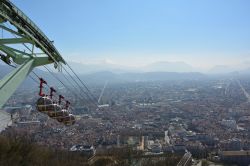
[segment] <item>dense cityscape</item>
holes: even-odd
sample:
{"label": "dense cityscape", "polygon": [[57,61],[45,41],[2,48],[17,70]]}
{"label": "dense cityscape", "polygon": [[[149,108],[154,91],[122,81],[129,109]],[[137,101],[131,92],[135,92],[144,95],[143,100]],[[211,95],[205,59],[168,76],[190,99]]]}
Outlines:
{"label": "dense cityscape", "polygon": [[[75,125],[71,126],[65,126],[37,111],[35,103],[38,98],[35,91],[19,91],[8,102],[5,110],[13,115],[13,122],[11,126],[5,129],[2,133],[4,135],[10,135],[14,133],[21,135],[26,135],[39,145],[72,151],[86,151],[91,156],[97,156],[102,154],[109,149],[115,148],[130,147],[146,156],[160,156],[166,154],[175,154],[185,157],[190,154],[190,163],[194,165],[203,163],[206,158],[206,162],[225,163],[235,163],[241,165],[246,165],[250,162],[248,155],[250,151],[249,130],[250,117],[249,112],[250,102],[250,80],[246,77],[225,77],[224,79],[214,78],[209,78],[202,80],[162,81],[146,82],[114,83],[109,83],[105,89],[98,109],[87,107],[78,106],[76,101],[73,112],[77,115],[77,121]],[[96,85],[91,88],[98,95],[102,91],[103,87]]]}
{"label": "dense cityscape", "polygon": [[151,1],[139,0],[113,1],[52,1],[48,0],[36,1],[0,0],[0,166],[73,166],[77,165],[90,166],[250,166],[250,68],[249,31],[250,1],[207,0],[203,1],[169,1],[161,0]]}

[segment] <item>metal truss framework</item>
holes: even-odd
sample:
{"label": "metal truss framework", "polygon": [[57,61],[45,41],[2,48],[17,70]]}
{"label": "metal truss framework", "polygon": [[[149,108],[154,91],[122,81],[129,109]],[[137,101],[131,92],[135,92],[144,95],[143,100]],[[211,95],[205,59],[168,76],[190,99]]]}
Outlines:
{"label": "metal truss framework", "polygon": [[[20,10],[12,3],[8,0],[0,0],[0,28],[4,31],[8,32],[14,36],[13,38],[9,37],[4,38],[0,38],[0,56],[1,60],[8,64],[12,61],[19,65],[17,68],[3,78],[0,82],[0,108],[4,107],[3,106],[19,86],[32,70],[35,67],[49,64],[54,63],[56,67],[60,67],[61,63],[66,63],[63,59],[52,43],[36,25]],[[28,53],[15,46],[19,44],[25,45],[31,45],[30,53]],[[33,51],[37,48],[42,51],[42,54],[47,56],[40,56]],[[7,24],[8,23],[15,28],[10,28]]]}

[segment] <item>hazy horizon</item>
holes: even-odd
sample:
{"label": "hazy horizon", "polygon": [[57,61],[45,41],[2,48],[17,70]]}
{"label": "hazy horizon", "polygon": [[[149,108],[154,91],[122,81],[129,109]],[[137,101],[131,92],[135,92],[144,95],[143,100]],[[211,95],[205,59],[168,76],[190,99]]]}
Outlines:
{"label": "hazy horizon", "polygon": [[218,65],[212,66],[209,68],[203,68],[197,67],[185,62],[181,61],[156,61],[139,66],[126,65],[122,64],[114,63],[113,61],[107,60],[101,60],[99,61],[89,62],[69,61],[72,65],[75,70],[79,73],[90,73],[102,71],[108,71],[117,73],[122,72],[133,72],[131,73],[140,72],[181,72],[179,73],[186,72],[197,72],[207,74],[225,74],[233,72],[248,72],[250,64],[250,62],[245,62],[237,64],[227,65]]}
{"label": "hazy horizon", "polygon": [[[122,1],[87,1],[75,0],[73,4],[66,1],[51,1],[47,0],[34,3],[25,3],[22,1],[14,0],[12,1],[35,22],[54,43],[65,59],[70,61],[79,62],[85,64],[93,64],[107,62],[116,65],[135,67],[143,66],[160,61],[177,62],[181,61],[201,70],[206,71],[216,66],[237,66],[250,61],[250,34],[249,30],[250,26],[250,11],[248,7],[250,2],[246,0],[234,1],[229,1],[225,0],[219,1],[214,0],[198,1],[194,0],[188,1],[166,1],[162,0],[152,1],[143,0],[135,1],[130,0]],[[39,11],[42,7],[47,13]],[[75,9],[67,12],[70,8]],[[61,10],[53,10],[56,8]]]}

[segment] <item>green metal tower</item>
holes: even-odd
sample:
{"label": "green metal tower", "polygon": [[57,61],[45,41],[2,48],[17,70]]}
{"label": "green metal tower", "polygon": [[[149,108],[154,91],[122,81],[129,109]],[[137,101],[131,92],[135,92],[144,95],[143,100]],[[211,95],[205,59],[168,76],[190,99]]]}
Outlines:
{"label": "green metal tower", "polygon": [[[19,64],[17,68],[3,78],[0,82],[0,108],[4,107],[3,106],[23,81],[35,67],[49,64],[54,63],[55,68],[60,68],[61,64],[65,62],[61,55],[54,46],[52,41],[49,40],[46,36],[25,14],[12,3],[8,0],[0,0],[0,29],[2,29],[2,35],[0,39],[0,52],[1,60],[8,64],[9,64],[13,61],[14,63]],[[23,50],[21,46],[28,48],[29,52]],[[9,34],[4,36],[3,31]],[[36,50],[39,50],[39,53],[36,53]]]}

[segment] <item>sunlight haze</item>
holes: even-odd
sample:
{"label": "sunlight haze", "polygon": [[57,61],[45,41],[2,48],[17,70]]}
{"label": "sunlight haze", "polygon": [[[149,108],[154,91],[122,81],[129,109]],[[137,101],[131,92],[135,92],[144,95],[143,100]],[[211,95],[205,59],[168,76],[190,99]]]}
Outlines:
{"label": "sunlight haze", "polygon": [[[250,60],[250,51],[249,47],[250,43],[250,34],[249,30],[250,26],[250,9],[249,11],[250,2],[246,0],[234,1],[236,0],[210,0],[200,1],[196,0],[186,1],[182,0],[172,1],[158,0],[154,1],[146,0],[124,0],[118,1],[108,0],[104,1],[98,0],[74,0],[74,4],[67,1],[52,1],[46,0],[33,3],[25,3],[26,1],[13,0],[14,2],[38,24],[48,36],[51,40],[55,40],[55,44],[67,60],[74,62],[87,63],[91,64],[108,62],[114,64],[131,67],[138,67],[161,61],[176,62],[184,62],[196,68],[204,70],[208,70],[218,65],[236,66]],[[47,12],[39,12],[42,7]],[[55,8],[61,9],[56,12]],[[75,9],[69,11],[70,7]]]}

